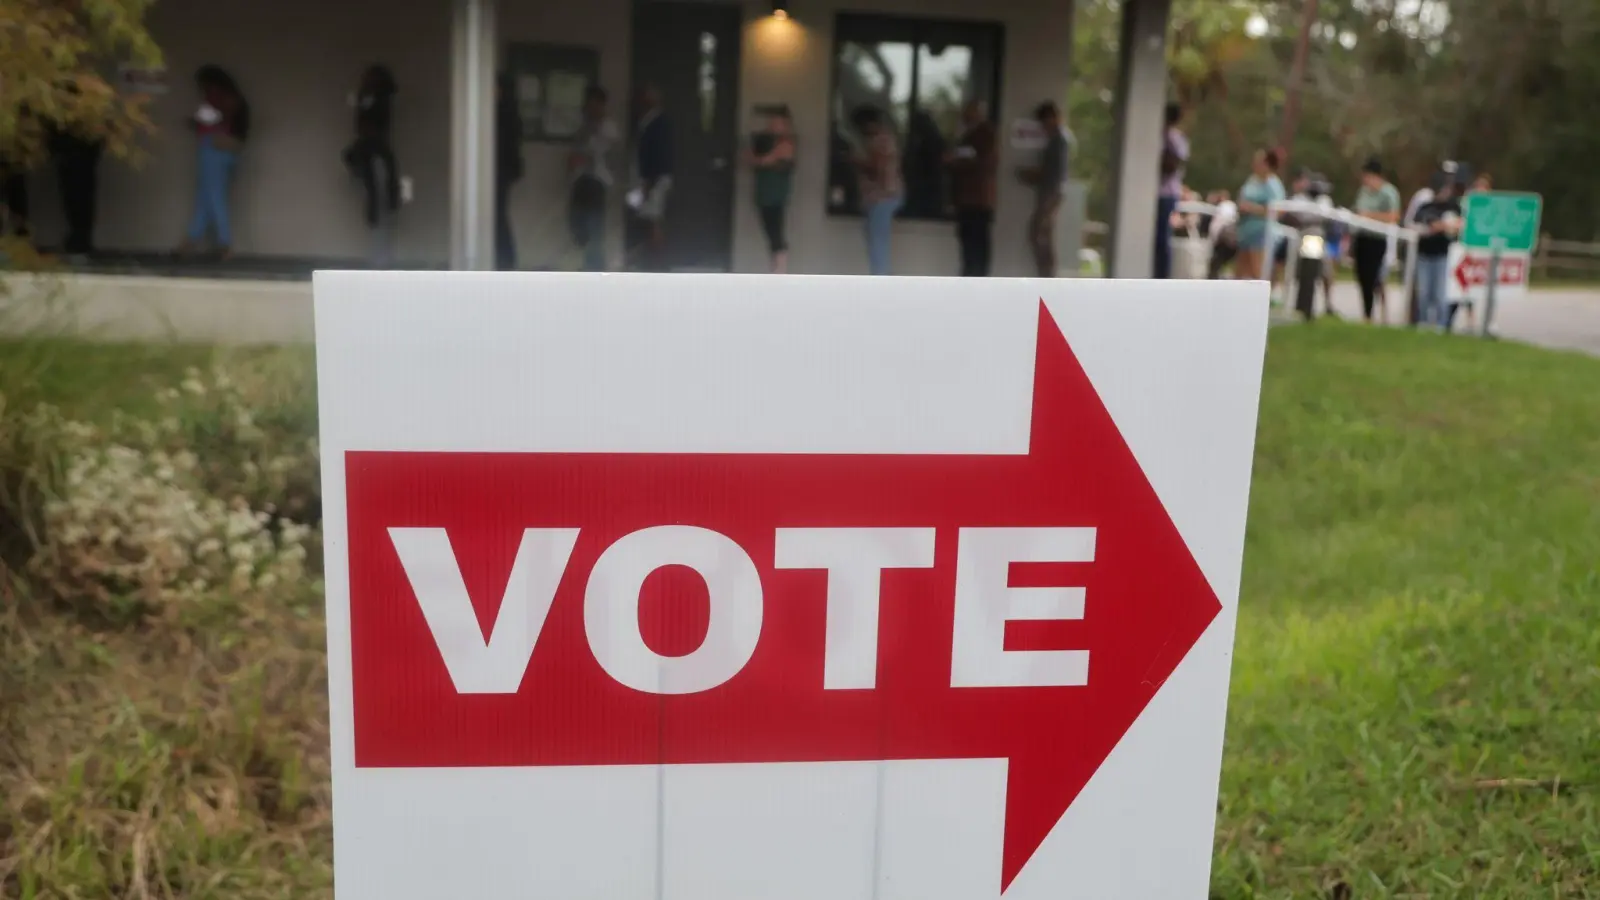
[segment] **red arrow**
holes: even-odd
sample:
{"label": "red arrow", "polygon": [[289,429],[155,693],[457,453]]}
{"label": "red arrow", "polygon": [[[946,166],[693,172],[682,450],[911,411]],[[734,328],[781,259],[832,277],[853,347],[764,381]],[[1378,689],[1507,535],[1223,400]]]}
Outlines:
{"label": "red arrow", "polygon": [[[565,766],[980,758],[1009,759],[1001,888],[1013,879],[1222,607],[1059,330],[1041,305],[1030,452],[1026,455],[958,456],[426,453],[350,452],[346,458],[356,765],[366,767]],[[664,524],[693,524],[729,536],[755,561],[765,597],[760,639],[748,663],[724,684],[702,692],[664,696],[633,690],[608,676],[585,641],[584,580],[600,553],[625,534]],[[1089,650],[1087,685],[1063,687],[951,687],[957,528],[1068,526],[1098,529],[1092,563],[1012,566],[1011,585],[1072,585],[1086,588],[1082,620],[1009,623],[1006,650]],[[396,527],[446,529],[483,632],[490,634],[523,528],[581,528],[518,691],[504,694],[457,694],[387,530]],[[774,568],[775,529],[798,527],[934,527],[937,535],[933,567],[883,571],[876,684],[869,690],[824,690],[825,572]],[[694,651],[708,629],[706,587],[697,577],[668,567],[645,581],[638,624],[650,646],[667,657]]]}
{"label": "red arrow", "polygon": [[[1454,273],[1459,286],[1464,290],[1477,285],[1487,285],[1489,278],[1488,272],[1490,262],[1488,258],[1480,256],[1464,255],[1459,262]],[[1502,257],[1497,275],[1498,284],[1504,286],[1513,286],[1522,284],[1526,276],[1526,260],[1519,256]]]}

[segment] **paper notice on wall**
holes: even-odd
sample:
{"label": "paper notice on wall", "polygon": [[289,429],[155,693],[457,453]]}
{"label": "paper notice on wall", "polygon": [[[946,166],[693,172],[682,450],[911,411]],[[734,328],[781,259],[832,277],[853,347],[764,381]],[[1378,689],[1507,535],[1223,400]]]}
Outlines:
{"label": "paper notice on wall", "polygon": [[150,95],[166,94],[168,90],[167,75],[165,68],[144,68],[124,65],[119,67],[118,76],[122,91],[129,94]]}

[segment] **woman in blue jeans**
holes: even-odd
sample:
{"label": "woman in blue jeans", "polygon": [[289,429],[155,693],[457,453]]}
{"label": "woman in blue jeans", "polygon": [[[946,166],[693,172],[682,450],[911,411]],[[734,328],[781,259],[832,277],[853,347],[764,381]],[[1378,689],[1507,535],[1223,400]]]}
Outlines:
{"label": "woman in blue jeans", "polygon": [[862,151],[855,161],[859,184],[862,212],[864,216],[869,270],[872,275],[890,275],[890,250],[893,219],[903,203],[904,195],[899,149],[893,133],[887,126],[882,113],[876,109],[864,107],[854,113],[854,122],[863,139]]}
{"label": "woman in blue jeans", "polygon": [[239,151],[248,135],[250,121],[249,106],[231,76],[219,67],[206,64],[196,73],[196,84],[202,99],[191,120],[198,139],[197,183],[193,213],[182,252],[195,252],[205,241],[209,232],[213,240],[212,249],[224,259],[232,253],[232,240],[229,207],[229,190]]}

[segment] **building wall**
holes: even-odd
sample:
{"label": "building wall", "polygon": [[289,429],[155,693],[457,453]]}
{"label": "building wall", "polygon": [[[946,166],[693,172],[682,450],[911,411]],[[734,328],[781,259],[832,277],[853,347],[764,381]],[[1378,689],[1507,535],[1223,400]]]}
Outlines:
{"label": "building wall", "polygon": [[[401,262],[438,265],[449,257],[450,0],[392,3],[385,0],[164,0],[153,7],[150,24],[166,55],[172,84],[149,108],[157,127],[138,166],[108,161],[103,173],[98,244],[115,249],[164,250],[182,239],[193,191],[193,139],[186,125],[195,97],[187,78],[201,63],[218,62],[235,75],[252,103],[253,131],[234,189],[235,248],[239,253],[329,258],[360,258],[367,248],[360,189],[345,172],[339,155],[354,130],[347,98],[366,63],[390,64],[398,80],[395,143],[401,171],[415,182],[415,199],[398,221],[396,253]],[[742,115],[758,103],[787,102],[802,142],[790,215],[791,268],[798,272],[866,272],[860,220],[825,213],[827,116],[834,14],[845,10],[999,22],[1005,27],[1000,120],[1004,126],[1045,98],[1063,99],[1069,78],[1072,15],[1069,0],[792,0],[789,21],[773,19],[770,0],[747,0],[739,105]],[[602,82],[612,93],[614,114],[623,115],[630,82],[631,0],[499,0],[498,40],[590,44],[600,49]],[[511,213],[523,267],[576,266],[565,223],[565,150],[554,144],[527,144],[525,177],[511,195]],[[1033,272],[1026,236],[1030,191],[1009,173],[1025,161],[1004,147],[995,250],[996,274],[1025,275]],[[953,224],[900,220],[894,239],[894,270],[906,274],[950,274],[956,270]],[[736,194],[734,264],[740,272],[766,269],[766,248],[753,205],[749,171],[740,169]],[[42,235],[49,241],[61,227],[54,187],[41,180],[36,189]],[[610,246],[614,258],[620,245],[620,197],[613,197]],[[756,123],[740,122],[740,135]]]}

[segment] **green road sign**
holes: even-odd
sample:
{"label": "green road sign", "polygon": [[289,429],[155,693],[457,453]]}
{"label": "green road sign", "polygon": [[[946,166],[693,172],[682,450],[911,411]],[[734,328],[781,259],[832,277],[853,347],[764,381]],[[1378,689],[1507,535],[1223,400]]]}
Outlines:
{"label": "green road sign", "polygon": [[1532,254],[1537,240],[1543,199],[1537,194],[1502,192],[1476,192],[1465,195],[1462,205],[1464,221],[1460,240],[1463,247],[1469,250],[1492,250],[1497,244],[1503,252]]}

